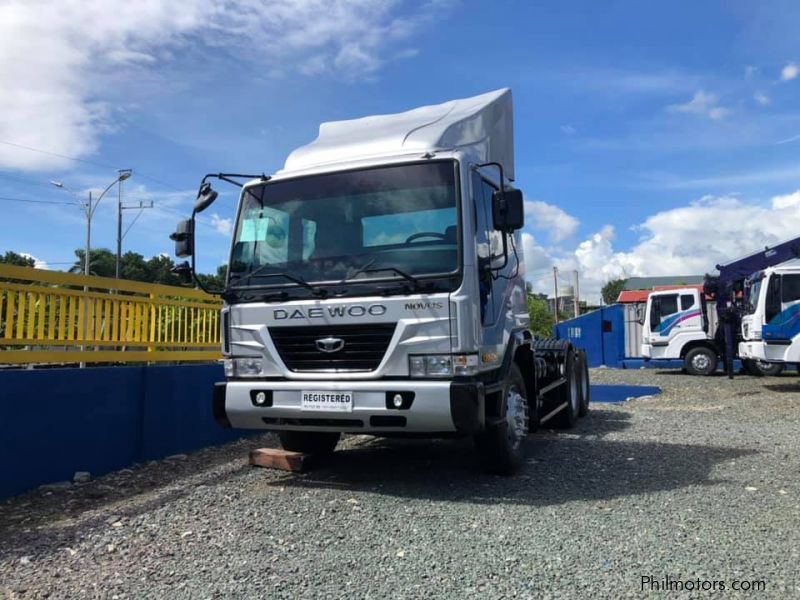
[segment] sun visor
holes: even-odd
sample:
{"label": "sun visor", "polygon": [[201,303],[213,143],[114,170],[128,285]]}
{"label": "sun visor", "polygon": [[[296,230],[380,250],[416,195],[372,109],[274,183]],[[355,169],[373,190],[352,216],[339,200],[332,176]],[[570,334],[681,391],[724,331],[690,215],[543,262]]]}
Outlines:
{"label": "sun visor", "polygon": [[511,89],[505,88],[474,97],[450,101],[442,104],[422,107],[396,114],[371,116],[357,119],[322,123],[318,137],[312,142],[293,151],[286,160],[284,171],[298,171],[330,164],[414,152],[434,152],[442,150],[461,150],[471,154],[480,162],[498,162],[502,164],[509,179],[514,179],[513,114]]}

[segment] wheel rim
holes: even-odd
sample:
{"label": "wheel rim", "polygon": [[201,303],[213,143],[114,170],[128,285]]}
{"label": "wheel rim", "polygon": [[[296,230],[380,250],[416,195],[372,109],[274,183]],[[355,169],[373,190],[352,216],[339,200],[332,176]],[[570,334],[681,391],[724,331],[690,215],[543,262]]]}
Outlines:
{"label": "wheel rim", "polygon": [[572,406],[573,412],[575,415],[579,411],[579,407],[578,382],[578,373],[574,369],[570,381],[570,402]]}
{"label": "wheel rim", "polygon": [[528,434],[528,407],[527,402],[524,397],[520,394],[516,386],[512,385],[509,389],[506,398],[506,410],[507,434],[510,445],[514,448],[518,447]]}
{"label": "wheel rim", "polygon": [[708,369],[710,364],[710,360],[708,356],[703,353],[699,353],[692,358],[692,366],[696,369],[700,371],[704,371]]}
{"label": "wheel rim", "polygon": [[769,372],[772,368],[772,363],[768,363],[764,361],[758,360],[757,359],[756,364],[757,369],[763,372]]}
{"label": "wheel rim", "polygon": [[582,397],[585,401],[588,396],[589,391],[588,388],[588,377],[586,371],[582,369],[580,375],[581,381],[581,385]]}

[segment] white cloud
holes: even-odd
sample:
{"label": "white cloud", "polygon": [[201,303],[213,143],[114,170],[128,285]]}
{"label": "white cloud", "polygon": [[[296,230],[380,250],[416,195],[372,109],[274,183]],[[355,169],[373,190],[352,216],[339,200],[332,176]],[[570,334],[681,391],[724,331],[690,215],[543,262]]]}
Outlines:
{"label": "white cloud", "polygon": [[723,119],[732,114],[732,110],[725,107],[718,106],[711,108],[708,112],[708,117],[713,120],[719,120]]}
{"label": "white cloud", "polygon": [[32,259],[34,262],[34,267],[38,269],[48,269],[48,263],[40,259],[29,253],[21,252],[20,255],[21,256],[28,259]]}
{"label": "white cloud", "polygon": [[668,111],[675,113],[686,113],[706,116],[713,120],[723,119],[731,114],[731,110],[718,104],[718,97],[714,94],[699,90],[694,95],[688,102],[681,104],[674,104],[667,107]]}
{"label": "white cloud", "polygon": [[578,220],[559,207],[542,201],[532,200],[525,200],[525,211],[526,227],[546,233],[550,241],[554,243],[562,242],[575,234],[580,224]]}
{"label": "white cloud", "polygon": [[795,79],[800,73],[800,67],[795,63],[791,62],[785,65],[781,71],[781,81],[789,81]]}
{"label": "white cloud", "polygon": [[[578,244],[574,250],[547,253],[543,256],[536,256],[526,245],[526,258],[545,264],[556,264],[562,271],[577,269],[580,273],[583,296],[592,301],[598,301],[600,288],[607,281],[616,277],[702,274],[715,271],[715,265],[729,261],[745,254],[796,236],[800,230],[800,190],[774,197],[768,203],[750,202],[732,196],[707,196],[681,207],[661,211],[650,216],[635,228],[641,235],[640,241],[627,251],[616,250],[614,246],[615,234],[613,227],[606,226]],[[549,285],[545,279],[534,283],[534,289],[547,292]]]}
{"label": "white cloud", "polygon": [[524,262],[527,276],[530,277],[536,273],[546,269],[550,269],[554,265],[553,258],[544,247],[540,246],[533,235],[528,232],[523,232],[522,237]]}
{"label": "white cloud", "polygon": [[229,236],[231,235],[233,228],[233,222],[231,218],[221,218],[217,213],[213,213],[211,217],[211,224],[216,230],[218,232],[224,235]]}
{"label": "white cloud", "polygon": [[568,135],[572,135],[576,133],[577,132],[576,128],[572,125],[568,124],[565,124],[560,126],[560,130],[563,134]]}
{"label": "white cloud", "polygon": [[780,210],[794,208],[800,206],[800,190],[799,190],[789,194],[773,197],[771,203],[773,209]]}
{"label": "white cloud", "polygon": [[766,106],[770,104],[771,100],[769,96],[762,92],[756,92],[754,95],[754,99],[758,104],[762,106]]}
{"label": "white cloud", "polygon": [[776,142],[779,145],[794,142],[796,141],[800,141],[800,134],[797,134],[783,139]]}
{"label": "white cloud", "polygon": [[[189,54],[188,49],[212,49],[211,55],[234,54],[238,60],[252,62],[259,72],[279,75],[295,71],[309,76],[325,75],[349,80],[372,76],[398,52],[402,54],[410,37],[448,8],[446,2],[431,0],[410,10],[412,17],[401,17],[401,3],[396,0],[243,0],[237,3],[226,0],[141,0],[135,3],[124,0],[5,0],[0,21],[0,127],[0,140],[68,156],[87,157],[97,150],[102,134],[111,130],[111,94],[123,96],[128,73],[142,74]],[[0,144],[0,168],[32,170],[62,168],[70,163],[61,158]]]}

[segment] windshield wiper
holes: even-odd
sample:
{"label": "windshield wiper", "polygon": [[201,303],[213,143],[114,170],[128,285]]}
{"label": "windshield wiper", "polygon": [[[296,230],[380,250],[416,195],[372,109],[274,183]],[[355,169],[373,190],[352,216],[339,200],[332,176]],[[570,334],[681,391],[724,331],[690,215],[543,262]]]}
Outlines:
{"label": "windshield wiper", "polygon": [[280,271],[271,273],[262,272],[269,268],[273,268],[272,265],[262,265],[262,266],[247,274],[236,279],[237,283],[243,280],[248,281],[257,275],[264,277],[282,277],[297,284],[298,285],[307,289],[315,295],[327,295],[327,291],[312,285],[300,277],[290,274],[284,271]]}
{"label": "windshield wiper", "polygon": [[366,268],[362,269],[359,273],[370,273],[384,271],[391,271],[399,275],[411,283],[414,289],[417,289],[419,286],[419,280],[411,275],[395,267],[389,266],[384,267],[380,267],[368,269]]}
{"label": "windshield wiper", "polygon": [[368,271],[366,270],[375,263],[377,259],[372,259],[371,261],[359,268],[354,272],[346,276],[334,285],[341,285],[353,279],[359,275]]}

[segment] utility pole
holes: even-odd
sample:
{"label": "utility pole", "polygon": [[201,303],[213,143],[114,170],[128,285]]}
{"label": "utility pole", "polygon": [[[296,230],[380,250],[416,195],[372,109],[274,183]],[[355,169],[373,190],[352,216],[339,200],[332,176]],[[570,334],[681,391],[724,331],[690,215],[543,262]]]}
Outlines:
{"label": "utility pole", "polygon": [[554,295],[554,308],[555,322],[559,324],[558,299],[558,270],[556,266],[553,267]]}
{"label": "utility pole", "polygon": [[580,314],[579,301],[580,297],[579,288],[579,275],[578,270],[574,270],[573,275],[574,273],[574,317],[578,317]]}
{"label": "utility pole", "polygon": [[[89,191],[88,198],[88,202],[84,205],[78,194],[59,181],[50,181],[52,185],[69,193],[78,201],[80,206],[85,210],[87,224],[86,231],[86,242],[84,262],[84,275],[90,276],[91,228],[91,224],[94,213],[99,203],[109,190],[115,185],[119,184],[130,176],[130,171],[120,171],[118,177],[102,191],[95,200],[91,191]],[[88,315],[88,286],[84,285],[84,298],[85,296],[83,315],[83,331],[81,335],[84,342],[80,347],[82,352],[86,350]],[[80,361],[80,367],[84,368],[86,364],[85,361]]]}
{"label": "utility pole", "polygon": [[[84,275],[87,276],[90,274],[90,262],[91,240],[91,223],[93,214],[92,207],[92,192],[90,189],[88,197],[88,203],[85,210],[87,219],[86,238],[84,264]],[[87,291],[86,287],[83,291]]]}
{"label": "utility pole", "polygon": [[[122,187],[122,182],[132,175],[132,169],[120,169],[118,171],[120,175],[118,190],[117,231],[117,241],[115,268],[115,276],[118,280],[120,277],[121,257],[122,237],[123,239],[122,226],[122,219],[123,209],[122,198],[123,192]],[[124,179],[122,178],[123,174],[125,175]]]}

